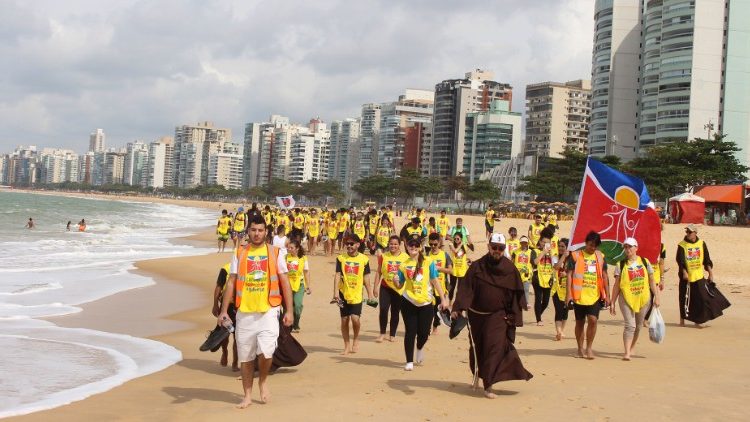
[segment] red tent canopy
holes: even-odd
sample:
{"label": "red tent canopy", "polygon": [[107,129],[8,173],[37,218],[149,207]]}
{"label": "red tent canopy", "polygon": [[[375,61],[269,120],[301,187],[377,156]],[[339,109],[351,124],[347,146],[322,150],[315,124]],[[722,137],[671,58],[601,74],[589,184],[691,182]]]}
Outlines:
{"label": "red tent canopy", "polygon": [[702,197],[688,193],[684,193],[669,199],[669,205],[670,215],[674,223],[684,224],[688,224],[692,223],[697,224],[702,224],[704,221],[705,205],[705,201]]}
{"label": "red tent canopy", "polygon": [[697,195],[705,199],[705,202],[716,203],[730,203],[741,204],[743,199],[743,185],[716,185],[714,186],[704,186],[694,193]]}

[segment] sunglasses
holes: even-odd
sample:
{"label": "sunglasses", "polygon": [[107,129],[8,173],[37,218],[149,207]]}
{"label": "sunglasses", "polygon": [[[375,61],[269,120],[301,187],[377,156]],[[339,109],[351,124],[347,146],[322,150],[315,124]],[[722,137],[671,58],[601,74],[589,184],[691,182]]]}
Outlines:
{"label": "sunglasses", "polygon": [[502,251],[506,248],[505,247],[504,245],[491,245],[490,248],[491,250],[498,251]]}
{"label": "sunglasses", "polygon": [[354,242],[346,242],[346,246],[354,246],[357,244]]}
{"label": "sunglasses", "polygon": [[440,245],[437,243],[430,243],[429,245],[432,247],[436,247]]}

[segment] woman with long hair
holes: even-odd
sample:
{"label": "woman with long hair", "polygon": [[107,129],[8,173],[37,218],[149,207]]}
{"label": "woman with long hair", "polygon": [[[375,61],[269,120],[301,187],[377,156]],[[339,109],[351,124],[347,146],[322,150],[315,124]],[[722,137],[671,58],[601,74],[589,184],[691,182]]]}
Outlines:
{"label": "woman with long hair", "polygon": [[[403,285],[400,289],[397,286],[398,271],[402,263],[408,259],[408,255],[401,250],[400,245],[400,240],[398,236],[391,236],[388,242],[388,250],[384,253],[378,255],[378,264],[374,278],[380,282],[380,287],[374,290],[375,297],[379,299],[379,314],[380,334],[376,341],[379,343],[384,340],[394,341],[399,323],[399,316],[401,308],[403,289]],[[390,329],[388,338],[385,336],[390,314]]]}
{"label": "woman with long hair", "polygon": [[424,360],[424,347],[429,337],[431,325],[434,315],[433,305],[434,296],[433,291],[437,291],[437,295],[441,300],[441,309],[448,309],[448,299],[439,282],[438,273],[435,263],[425,257],[420,239],[411,238],[406,241],[408,258],[398,269],[398,282],[395,287],[404,289],[401,311],[405,327],[404,345],[406,360],[405,370],[410,371],[414,370],[415,354],[414,346],[416,340],[416,363],[421,364]]}
{"label": "woman with long hair", "polygon": [[286,256],[286,260],[289,280],[293,294],[293,311],[294,319],[292,327],[292,332],[299,332],[300,328],[299,323],[303,307],[304,294],[311,294],[309,264],[300,240],[295,237],[288,242],[288,252]]}

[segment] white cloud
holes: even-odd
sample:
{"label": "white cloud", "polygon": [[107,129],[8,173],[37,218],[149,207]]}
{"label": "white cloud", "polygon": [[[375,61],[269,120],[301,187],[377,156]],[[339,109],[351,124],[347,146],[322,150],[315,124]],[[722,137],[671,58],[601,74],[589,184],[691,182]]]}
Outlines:
{"label": "white cloud", "polygon": [[590,77],[593,2],[585,0],[540,0],[521,2],[510,0],[466,3],[444,0],[382,1],[201,1],[117,2],[79,1],[60,2],[53,0],[26,2],[4,1],[4,12],[0,20],[0,55],[5,58],[0,78],[0,151],[8,151],[21,142],[85,150],[89,131],[100,126],[106,130],[109,144],[120,145],[133,139],[151,139],[172,133],[176,125],[207,120],[232,128],[237,141],[242,139],[244,123],[266,119],[269,114],[284,114],[299,122],[318,115],[327,121],[358,115],[362,103],[393,100],[407,87],[430,88],[443,79],[461,77],[468,69],[483,68],[494,71],[497,80],[514,85],[514,110],[523,110],[526,84],[549,80],[563,81]]}

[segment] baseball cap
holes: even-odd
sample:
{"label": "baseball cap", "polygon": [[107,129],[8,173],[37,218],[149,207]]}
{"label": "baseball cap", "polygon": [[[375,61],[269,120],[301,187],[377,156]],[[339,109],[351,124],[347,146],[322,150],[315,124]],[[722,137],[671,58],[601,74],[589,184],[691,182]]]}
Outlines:
{"label": "baseball cap", "polygon": [[490,239],[490,243],[505,244],[506,244],[506,240],[504,235],[499,233],[493,233]]}
{"label": "baseball cap", "polygon": [[519,240],[520,243],[524,243],[524,242],[528,243],[529,241],[528,237],[526,236],[521,236]]}
{"label": "baseball cap", "polygon": [[421,219],[418,217],[414,217],[411,219],[411,223],[415,223],[417,224],[421,223]]}
{"label": "baseball cap", "polygon": [[238,212],[240,212],[244,211],[244,207],[239,207],[238,210]]}
{"label": "baseball cap", "polygon": [[638,247],[638,243],[636,239],[631,237],[627,237],[623,243],[624,245],[628,245],[634,247]]}
{"label": "baseball cap", "polygon": [[697,226],[693,224],[690,224],[684,229],[688,232],[693,232],[697,233],[698,231]]}

